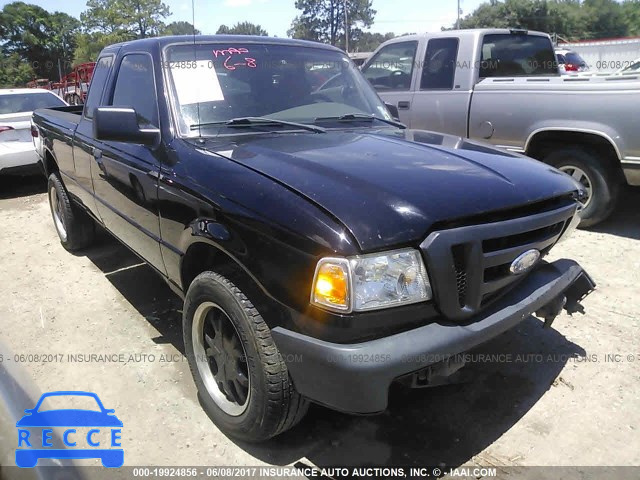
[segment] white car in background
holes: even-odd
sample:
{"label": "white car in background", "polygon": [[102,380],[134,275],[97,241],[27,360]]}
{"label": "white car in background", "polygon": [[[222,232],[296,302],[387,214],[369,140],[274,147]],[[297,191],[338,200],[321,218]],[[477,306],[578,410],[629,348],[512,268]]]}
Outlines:
{"label": "white car in background", "polygon": [[558,68],[561,75],[576,74],[589,72],[589,67],[584,59],[579,54],[574,51],[556,47],[555,52],[558,63]]}
{"label": "white car in background", "polygon": [[64,106],[68,104],[50,91],[42,89],[23,88],[25,89],[0,89],[0,175],[7,174],[25,174],[37,171],[37,163],[38,159],[31,133],[31,116],[35,109]]}

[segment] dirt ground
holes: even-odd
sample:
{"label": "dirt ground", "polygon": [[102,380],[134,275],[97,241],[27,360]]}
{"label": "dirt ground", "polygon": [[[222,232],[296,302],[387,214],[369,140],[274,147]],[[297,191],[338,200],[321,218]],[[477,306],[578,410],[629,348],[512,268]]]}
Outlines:
{"label": "dirt ground", "polygon": [[[19,360],[42,392],[63,389],[96,391],[107,408],[113,408],[124,424],[125,465],[287,465],[301,462],[322,467],[338,465],[428,465],[539,466],[640,465],[640,247],[640,190],[628,189],[613,219],[592,231],[580,231],[552,252],[553,256],[577,259],[598,283],[598,289],[585,301],[586,315],[559,316],[551,329],[542,330],[540,321],[532,317],[475,352],[511,354],[509,362],[485,362],[480,355],[467,368],[467,383],[422,390],[393,389],[389,409],[383,416],[352,417],[314,406],[298,428],[259,446],[235,443],[219,432],[200,407],[187,364],[182,357],[181,302],[150,269],[105,233],[98,245],[80,255],[69,254],[60,246],[51,220],[43,183],[38,179],[3,179],[0,185],[0,329],[2,341]],[[133,354],[130,362],[79,362],[67,354]],[[56,354],[56,361],[36,361],[34,354]]]}

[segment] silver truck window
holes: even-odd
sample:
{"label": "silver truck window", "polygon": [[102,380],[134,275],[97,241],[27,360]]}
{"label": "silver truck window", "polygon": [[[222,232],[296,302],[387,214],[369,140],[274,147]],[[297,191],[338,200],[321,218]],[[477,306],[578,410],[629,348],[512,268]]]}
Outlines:
{"label": "silver truck window", "polygon": [[381,49],[363,69],[363,74],[376,90],[383,90],[406,91],[410,89],[417,47],[417,42],[411,41],[412,42],[393,43]]}
{"label": "silver truck window", "polygon": [[558,67],[552,43],[548,37],[537,35],[513,34],[490,34],[483,37],[482,55],[479,72],[480,78],[491,77],[541,76],[558,75]]}
{"label": "silver truck window", "polygon": [[84,114],[86,118],[93,118],[93,112],[99,105],[107,78],[111,67],[113,63],[113,56],[110,55],[99,58],[94,71],[85,107]]}
{"label": "silver truck window", "polygon": [[159,126],[157,102],[152,59],[148,54],[128,54],[123,59],[119,68],[111,104],[112,106],[133,108],[137,113],[139,125],[146,125]]}
{"label": "silver truck window", "polygon": [[422,90],[433,89],[453,89],[458,49],[459,42],[457,38],[435,38],[428,41],[423,67],[420,87]]}

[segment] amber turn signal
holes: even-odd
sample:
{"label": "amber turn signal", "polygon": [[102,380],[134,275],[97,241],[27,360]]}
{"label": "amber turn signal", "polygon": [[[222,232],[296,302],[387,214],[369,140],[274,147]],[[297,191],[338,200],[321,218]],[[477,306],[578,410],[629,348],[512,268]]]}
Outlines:
{"label": "amber turn signal", "polygon": [[342,259],[334,259],[326,258],[317,266],[312,293],[312,303],[322,305],[341,310],[349,310],[349,284],[348,263]]}

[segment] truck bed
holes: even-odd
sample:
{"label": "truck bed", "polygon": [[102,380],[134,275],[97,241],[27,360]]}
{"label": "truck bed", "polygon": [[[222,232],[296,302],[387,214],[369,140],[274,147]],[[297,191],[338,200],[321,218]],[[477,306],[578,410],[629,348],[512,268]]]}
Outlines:
{"label": "truck bed", "polygon": [[72,105],[68,106],[58,107],[43,109],[39,109],[33,112],[33,120],[39,119],[38,124],[45,128],[49,128],[53,127],[60,130],[69,130],[73,132],[79,123],[81,118],[84,107],[83,105]]}
{"label": "truck bed", "polygon": [[492,90],[506,88],[516,90],[527,90],[534,89],[544,91],[579,92],[593,92],[604,93],[626,91],[633,91],[636,95],[640,89],[640,75],[577,76],[571,76],[545,77],[490,77],[480,80],[475,87],[475,90],[481,89]]}

